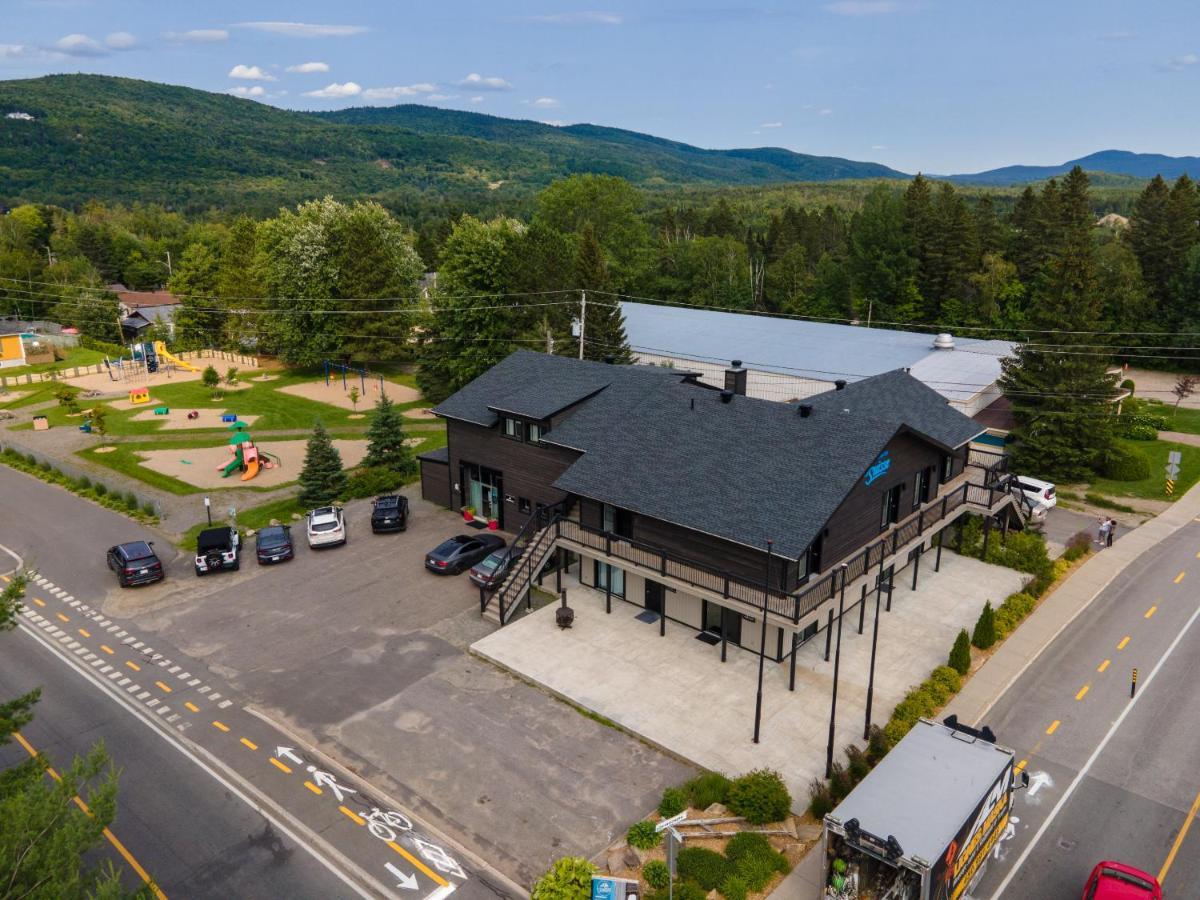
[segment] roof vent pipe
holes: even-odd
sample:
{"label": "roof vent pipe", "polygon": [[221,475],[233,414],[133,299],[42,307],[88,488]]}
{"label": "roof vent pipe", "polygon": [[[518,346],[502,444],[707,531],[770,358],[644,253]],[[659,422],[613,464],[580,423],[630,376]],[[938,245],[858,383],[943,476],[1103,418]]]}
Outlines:
{"label": "roof vent pipe", "polygon": [[731,390],[722,390],[720,394],[721,402],[727,404],[731,402],[735,393]]}
{"label": "roof vent pipe", "polygon": [[935,350],[951,350],[955,349],[954,339],[951,333],[938,333],[935,337],[932,345]]}
{"label": "roof vent pipe", "polygon": [[843,379],[839,379],[834,382],[835,390],[844,390],[847,384],[847,382]]}
{"label": "roof vent pipe", "polygon": [[801,418],[807,418],[811,416],[813,411],[813,408],[811,404],[801,404],[799,407],[799,414]]}
{"label": "roof vent pipe", "polygon": [[604,363],[611,365],[615,364],[615,355],[609,354],[605,355],[603,359]]}

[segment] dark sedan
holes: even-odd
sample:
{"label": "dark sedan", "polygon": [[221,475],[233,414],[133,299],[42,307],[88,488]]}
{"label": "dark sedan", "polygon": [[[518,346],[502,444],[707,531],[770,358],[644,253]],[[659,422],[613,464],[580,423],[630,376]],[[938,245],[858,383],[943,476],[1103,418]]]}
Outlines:
{"label": "dark sedan", "polygon": [[275,525],[262,528],[256,533],[256,556],[259,564],[264,565],[276,563],[292,559],[294,555],[294,547],[291,536],[290,527],[286,525]]}
{"label": "dark sedan", "polygon": [[513,565],[522,555],[524,549],[516,547],[506,547],[493,552],[470,569],[469,577],[471,581],[478,586],[491,591],[496,588],[503,582]]}
{"label": "dark sedan", "polygon": [[425,566],[428,570],[438,574],[459,574],[495,551],[504,547],[506,542],[503,538],[490,534],[481,534],[477,536],[465,535],[458,535],[444,542],[425,556]]}
{"label": "dark sedan", "polygon": [[107,552],[107,564],[117,575],[119,584],[124,587],[161,581],[166,576],[161,562],[153,550],[153,542],[136,541],[113,546]]}

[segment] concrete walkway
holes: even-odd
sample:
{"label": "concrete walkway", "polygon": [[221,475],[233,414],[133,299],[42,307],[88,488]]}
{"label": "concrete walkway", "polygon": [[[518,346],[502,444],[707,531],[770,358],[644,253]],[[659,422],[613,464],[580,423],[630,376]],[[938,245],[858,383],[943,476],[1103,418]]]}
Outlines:
{"label": "concrete walkway", "polygon": [[1167,431],[1160,431],[1158,434],[1160,440],[1179,443],[1192,446],[1200,446],[1200,435],[1179,432]]}
{"label": "concrete walkway", "polygon": [[[981,667],[940,716],[957,715],[961,721],[977,725],[985,721],[990,708],[1015,682],[1025,670],[1100,593],[1127,567],[1149,549],[1165,540],[1200,515],[1200,485],[1196,485],[1165,511],[1140,527],[1126,534],[1112,546],[1094,554],[1042,603]],[[784,898],[802,900],[819,897],[822,885],[820,853],[818,844],[781,884],[774,895]]]}

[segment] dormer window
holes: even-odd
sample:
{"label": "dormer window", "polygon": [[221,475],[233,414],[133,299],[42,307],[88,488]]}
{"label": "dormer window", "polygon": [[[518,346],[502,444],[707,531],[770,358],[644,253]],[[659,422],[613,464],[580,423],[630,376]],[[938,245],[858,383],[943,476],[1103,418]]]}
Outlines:
{"label": "dormer window", "polygon": [[543,429],[541,425],[536,423],[528,423],[527,441],[535,444],[540,443],[543,433]]}
{"label": "dormer window", "polygon": [[504,417],[502,424],[502,433],[507,437],[519,441],[523,439],[524,423],[514,418],[508,417]]}

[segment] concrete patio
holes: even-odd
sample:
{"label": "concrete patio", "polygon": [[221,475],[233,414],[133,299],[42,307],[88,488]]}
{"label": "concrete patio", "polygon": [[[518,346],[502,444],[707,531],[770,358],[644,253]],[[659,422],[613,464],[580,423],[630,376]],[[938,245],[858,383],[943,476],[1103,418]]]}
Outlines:
{"label": "concrete patio", "polygon": [[[665,637],[659,635],[659,622],[638,620],[642,607],[614,598],[612,615],[604,614],[604,594],[579,584],[573,577],[563,581],[576,616],[573,628],[561,630],[555,625],[554,604],[534,611],[471,645],[475,653],[677,755],[705,768],[736,774],[764,766],[781,771],[792,790],[797,809],[806,805],[808,783],[824,773],[834,658],[824,662],[825,636],[823,631],[799,649],[795,693],[788,691],[789,664],[767,661],[760,744],[752,743],[758,656],[730,645],[726,664],[720,663],[720,648],[697,639],[697,631],[668,620]],[[907,690],[945,661],[958,629],[973,625],[986,599],[996,604],[1021,587],[1025,575],[945,551],[937,574],[927,554],[914,593],[911,569],[897,573],[891,612],[881,611],[875,687],[873,722],[882,724]],[[858,610],[848,613],[843,626],[836,738],[837,755],[849,743],[862,743],[875,595],[869,594],[863,635],[857,634]]]}

